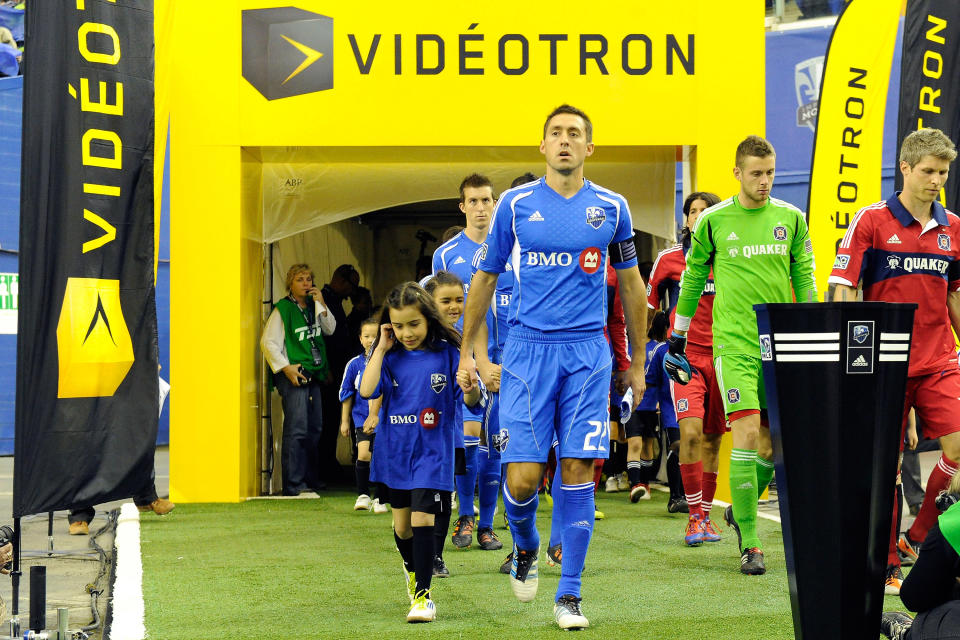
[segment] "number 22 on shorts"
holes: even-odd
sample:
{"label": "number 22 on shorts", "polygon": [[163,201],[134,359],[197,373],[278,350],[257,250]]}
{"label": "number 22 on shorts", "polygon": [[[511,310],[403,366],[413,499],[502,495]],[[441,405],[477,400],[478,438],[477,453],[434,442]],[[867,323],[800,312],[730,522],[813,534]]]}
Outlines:
{"label": "number 22 on shorts", "polygon": [[[606,447],[602,443],[609,437],[609,424],[602,421],[588,421],[588,424],[595,429],[586,435],[583,448],[584,451],[607,451]],[[593,440],[596,444],[590,441]]]}

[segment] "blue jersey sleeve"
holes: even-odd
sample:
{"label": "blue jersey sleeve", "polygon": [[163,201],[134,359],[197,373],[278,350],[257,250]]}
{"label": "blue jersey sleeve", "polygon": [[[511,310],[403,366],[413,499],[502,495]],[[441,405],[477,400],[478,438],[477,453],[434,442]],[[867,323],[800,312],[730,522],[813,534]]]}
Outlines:
{"label": "blue jersey sleeve", "polygon": [[358,360],[362,360],[362,356],[357,356],[348,363],[345,369],[339,393],[339,399],[342,403],[355,395],[357,391],[354,384],[358,370],[357,364]]}
{"label": "blue jersey sleeve", "polygon": [[515,239],[513,227],[512,194],[507,193],[497,203],[486,239],[477,253],[474,264],[477,269],[492,273],[503,273],[514,245]]}
{"label": "blue jersey sleeve", "polygon": [[439,271],[443,269],[442,258],[440,247],[433,253],[432,266],[432,274],[436,275],[435,274]]}
{"label": "blue jersey sleeve", "polygon": [[[381,375],[376,387],[370,396],[364,396],[358,392],[359,398],[370,399],[374,399],[384,395],[384,401],[383,406],[385,406],[388,395],[393,386],[393,378],[389,372],[388,359],[389,353],[384,356],[381,366]],[[384,392],[385,388],[388,392]]]}

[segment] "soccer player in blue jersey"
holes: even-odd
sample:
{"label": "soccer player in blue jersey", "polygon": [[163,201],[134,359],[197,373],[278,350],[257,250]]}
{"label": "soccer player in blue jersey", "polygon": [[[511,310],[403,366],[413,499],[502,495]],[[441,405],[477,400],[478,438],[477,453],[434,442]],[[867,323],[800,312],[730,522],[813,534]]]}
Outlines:
{"label": "soccer player in blue jersey", "polygon": [[[467,548],[472,544],[475,525],[473,495],[480,478],[480,502],[479,525],[476,529],[478,545],[485,550],[497,550],[503,546],[493,531],[492,523],[500,482],[500,460],[496,450],[491,452],[488,446],[480,446],[482,424],[492,415],[496,418],[496,409],[488,410],[479,406],[474,409],[464,408],[464,434],[466,473],[456,477],[459,512],[451,538],[452,543],[459,548]],[[468,294],[473,269],[472,262],[481,242],[485,239],[489,222],[496,200],[491,181],[485,176],[475,173],[465,177],[459,186],[460,208],[466,219],[466,227],[436,249],[433,259],[433,274],[447,270],[465,282],[464,295]],[[494,312],[501,306],[503,317],[512,291],[512,273],[501,274],[498,282],[497,295],[492,301],[491,312],[487,314],[487,341],[480,341],[489,347],[489,358],[486,351],[478,352],[481,378],[489,385],[500,374],[494,370],[499,362],[498,335],[505,336],[505,331],[498,331],[498,323],[494,323]],[[461,321],[456,324],[457,329],[463,328]]]}
{"label": "soccer player in blue jersey", "polygon": [[609,456],[608,382],[611,376],[611,355],[603,331],[606,309],[606,263],[609,259],[618,271],[620,290],[635,358],[625,376],[637,399],[644,391],[642,332],[646,325],[646,291],[638,270],[629,208],[624,198],[583,178],[583,162],[594,150],[591,121],[581,110],[562,104],[546,118],[540,150],[546,157],[546,175],[538,181],[505,191],[497,203],[486,240],[479,253],[467,305],[459,368],[465,391],[471,391],[477,378],[474,348],[478,330],[500,274],[510,263],[515,279],[509,333],[503,351],[500,425],[508,476],[503,498],[515,546],[510,580],[515,595],[523,602],[534,600],[538,585],[537,566],[540,542],[536,526],[537,492],[552,441],[558,440],[563,494],[563,511],[553,515],[565,522],[562,533],[563,565],[554,605],[555,620],[564,630],[590,626],[581,609],[581,574],[594,523],[594,459]]}
{"label": "soccer player in blue jersey", "polygon": [[388,295],[382,312],[380,332],[361,380],[360,395],[365,398],[382,397],[382,416],[371,466],[371,479],[384,484],[393,512],[395,542],[403,560],[411,606],[407,622],[431,622],[435,617],[435,607],[430,594],[434,565],[434,516],[451,505],[441,492],[453,490],[455,433],[458,402],[475,405],[479,398],[479,388],[463,394],[454,379],[457,374],[456,353],[461,337],[444,322],[431,296],[416,283],[408,282],[397,286]]}

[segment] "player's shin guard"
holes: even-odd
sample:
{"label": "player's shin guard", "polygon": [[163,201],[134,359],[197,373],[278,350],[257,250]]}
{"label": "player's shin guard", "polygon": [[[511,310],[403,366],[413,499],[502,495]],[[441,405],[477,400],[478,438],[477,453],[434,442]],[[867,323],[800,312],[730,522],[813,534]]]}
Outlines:
{"label": "player's shin guard", "polygon": [[940,492],[947,488],[958,469],[958,463],[948,459],[945,455],[941,455],[940,459],[929,476],[923,501],[919,512],[913,524],[907,532],[910,539],[917,542],[922,542],[926,537],[927,533],[939,516],[939,511],[936,506],[935,501]]}
{"label": "player's shin guard", "polygon": [[563,530],[567,523],[566,500],[566,492],[562,490],[562,484],[560,468],[558,467],[555,475],[554,482],[551,486],[551,493],[553,501],[549,546],[553,547],[561,543]]}
{"label": "player's shin guard", "polygon": [[666,432],[669,445],[668,451],[666,457],[666,466],[671,498],[684,498],[684,488],[680,471],[678,451],[679,447],[679,429],[667,429]]}
{"label": "player's shin guard", "polygon": [[444,546],[446,540],[449,532],[449,528],[451,517],[451,512],[449,508],[445,508],[442,512],[435,515],[433,531],[435,543],[434,548],[434,552],[437,557],[442,559]]}
{"label": "player's shin guard", "polygon": [[581,594],[581,576],[594,525],[595,500],[593,482],[575,485],[562,484],[560,489],[564,496],[564,525],[562,535],[563,560],[561,574],[556,594],[557,599],[564,595],[571,595],[579,598]]}
{"label": "player's shin guard", "polygon": [[718,473],[704,471],[702,477],[702,497],[701,508],[705,518],[709,517],[712,508],[717,486]]}
{"label": "player's shin guard", "polygon": [[897,546],[899,535],[899,527],[902,516],[902,511],[897,507],[900,503],[900,496],[902,489],[902,485],[897,484],[893,504],[893,512],[888,550],[887,566],[900,566],[901,562],[897,550]]}
{"label": "player's shin guard", "polygon": [[409,572],[415,570],[414,564],[413,543],[413,538],[403,539],[399,538],[394,532],[395,542],[404,564],[405,569]]}
{"label": "player's shin guard", "polygon": [[370,471],[370,461],[357,460],[355,466],[355,472],[358,495],[370,495],[369,477]]}
{"label": "player's shin guard", "polygon": [[757,508],[757,489],[756,450],[735,449],[731,451],[730,468],[730,484],[733,507],[733,514],[740,529],[742,537],[742,549],[747,549],[755,547],[760,548],[760,543],[756,530]]}
{"label": "player's shin guard", "polygon": [[430,589],[434,566],[434,548],[435,543],[433,533],[435,529],[431,526],[423,526],[421,527],[413,527],[413,546],[414,568],[416,579],[416,593]]}
{"label": "player's shin guard", "polygon": [[463,475],[454,476],[458,500],[458,516],[474,517],[474,496],[478,473],[478,458],[477,453],[480,440],[474,436],[465,436],[464,441],[465,446],[464,453],[467,472]]}
{"label": "player's shin guard", "polygon": [[513,498],[507,485],[505,483],[503,490],[505,510],[514,542],[518,549],[536,551],[540,543],[539,534],[536,528],[536,512],[538,505],[538,495],[535,490],[533,495],[525,500],[520,501]]}
{"label": "player's shin guard", "polygon": [[478,529],[487,528],[492,528],[494,515],[500,488],[500,480],[501,462],[499,453],[495,450],[489,450],[485,447],[479,447],[479,510]]}
{"label": "player's shin guard", "polygon": [[680,463],[679,467],[690,516],[698,515],[703,518],[703,512],[701,504],[703,494],[701,481],[703,476],[702,465],[701,460],[694,463]]}
{"label": "player's shin guard", "polygon": [[758,499],[766,489],[773,477],[774,473],[774,464],[772,460],[768,460],[758,455],[756,457],[757,483],[757,491]]}

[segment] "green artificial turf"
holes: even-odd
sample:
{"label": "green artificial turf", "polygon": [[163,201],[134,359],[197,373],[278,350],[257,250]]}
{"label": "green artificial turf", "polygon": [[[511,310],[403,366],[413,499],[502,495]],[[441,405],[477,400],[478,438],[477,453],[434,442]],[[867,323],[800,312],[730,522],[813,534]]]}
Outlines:
{"label": "green artificial turf", "polygon": [[[313,500],[255,500],[240,504],[182,504],[166,518],[143,517],[141,535],[148,637],[161,640],[239,638],[490,638],[523,640],[563,636],[552,619],[552,604],[560,570],[541,561],[539,594],[533,603],[522,604],[513,597],[507,577],[496,571],[508,551],[458,550],[447,541],[444,557],[453,577],[434,580],[433,596],[437,607],[437,622],[424,625],[405,624],[408,601],[388,515],[353,511],[354,494],[335,490]],[[724,541],[690,549],[681,543],[686,514],[667,514],[665,493],[654,491],[652,500],[630,505],[625,493],[598,495],[598,506],[607,516],[597,523],[584,571],[583,609],[592,626],[581,634],[605,638],[653,638],[730,637],[738,640],[794,638],[781,535],[777,523],[759,520],[769,573],[759,578],[740,575],[735,533],[726,530]],[[549,508],[541,498],[539,525],[545,548],[549,530]],[[494,527],[507,548],[511,541],[498,512]],[[896,609],[900,599],[887,598],[887,608]],[[722,523],[722,507],[713,512]]]}

